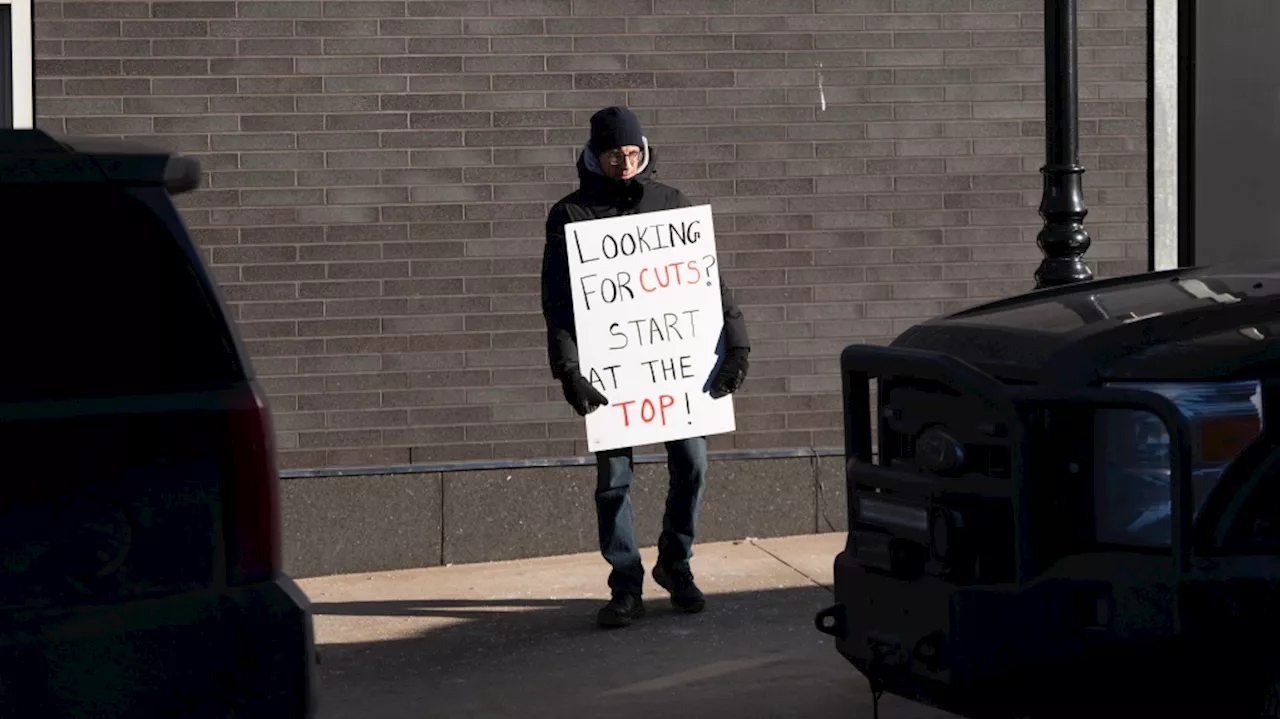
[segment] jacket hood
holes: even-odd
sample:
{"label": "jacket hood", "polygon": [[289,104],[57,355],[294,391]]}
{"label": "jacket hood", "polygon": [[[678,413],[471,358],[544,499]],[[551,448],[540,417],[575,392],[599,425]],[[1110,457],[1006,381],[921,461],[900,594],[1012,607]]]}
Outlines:
{"label": "jacket hood", "polygon": [[577,165],[581,190],[595,202],[619,208],[625,208],[638,203],[644,192],[644,185],[651,181],[656,170],[653,150],[645,137],[643,140],[641,165],[635,176],[627,180],[615,180],[604,175],[597,156],[585,144],[580,152]]}

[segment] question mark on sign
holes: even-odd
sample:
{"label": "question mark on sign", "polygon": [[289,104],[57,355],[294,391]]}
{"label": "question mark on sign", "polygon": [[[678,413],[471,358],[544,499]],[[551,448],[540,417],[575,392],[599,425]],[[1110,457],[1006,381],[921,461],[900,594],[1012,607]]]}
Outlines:
{"label": "question mark on sign", "polygon": [[[711,268],[715,266],[716,262],[716,257],[709,255],[704,256],[704,260],[709,262],[706,269],[709,277]],[[706,282],[707,286],[711,286],[712,284],[710,280]]]}

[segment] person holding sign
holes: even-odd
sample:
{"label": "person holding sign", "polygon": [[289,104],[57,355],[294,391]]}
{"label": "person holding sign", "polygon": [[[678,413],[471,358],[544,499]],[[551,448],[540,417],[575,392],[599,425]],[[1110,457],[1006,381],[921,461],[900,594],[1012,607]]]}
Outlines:
{"label": "person holding sign", "polygon": [[[568,403],[587,420],[589,440],[597,460],[596,502],[600,551],[611,567],[608,583],[613,597],[597,614],[600,626],[625,627],[645,613],[642,597],[644,571],[634,531],[629,491],[633,478],[633,447],[648,441],[618,447],[619,437],[660,438],[665,436],[670,482],[653,579],[670,594],[673,605],[686,612],[700,612],[706,604],[690,569],[693,541],[708,470],[707,439],[686,434],[706,425],[714,433],[733,430],[731,398],[747,377],[749,345],[744,317],[717,273],[709,208],[696,208],[678,189],[656,181],[654,156],[635,113],[625,108],[609,106],[590,119],[590,137],[577,162],[580,187],[554,205],[548,214],[542,270],[542,308],[547,327],[550,369]],[[629,382],[664,390],[645,398],[634,393]],[[718,296],[710,296],[715,314],[700,310],[718,283]],[[598,358],[627,357],[625,364]],[[728,420],[706,421],[712,415]]]}

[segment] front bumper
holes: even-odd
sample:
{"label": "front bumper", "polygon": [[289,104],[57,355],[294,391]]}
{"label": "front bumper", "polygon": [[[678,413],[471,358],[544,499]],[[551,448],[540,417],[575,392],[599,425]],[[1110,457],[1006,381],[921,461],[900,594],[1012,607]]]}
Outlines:
{"label": "front bumper", "polygon": [[879,689],[965,716],[1018,716],[1017,699],[1009,693],[1008,676],[1025,656],[1011,640],[1019,631],[1015,597],[1000,591],[987,592],[982,601],[967,600],[955,587],[925,576],[911,583],[865,570],[848,552],[841,552],[835,560],[835,592],[837,603],[817,616],[818,629],[836,638],[836,649]]}
{"label": "front bumper", "polygon": [[1013,585],[958,586],[926,576],[909,581],[867,570],[846,551],[836,557],[834,577],[836,603],[814,618],[819,630],[836,638],[836,649],[880,690],[967,717],[1014,718],[1044,706],[1128,703],[1170,699],[1187,663],[1165,617],[1144,617],[1152,624],[1139,631],[1135,624],[1120,628],[1114,615],[1094,614],[1099,607],[1130,604],[1144,590],[1140,582],[1125,588],[1106,581],[1047,579],[1018,591]]}

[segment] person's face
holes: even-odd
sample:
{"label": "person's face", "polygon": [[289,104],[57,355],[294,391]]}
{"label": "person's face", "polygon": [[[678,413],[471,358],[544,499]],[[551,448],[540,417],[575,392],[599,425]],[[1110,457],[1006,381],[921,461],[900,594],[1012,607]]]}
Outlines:
{"label": "person's face", "polygon": [[641,147],[629,145],[602,153],[599,157],[601,169],[606,176],[615,179],[627,180],[635,176],[638,171],[642,155]]}

